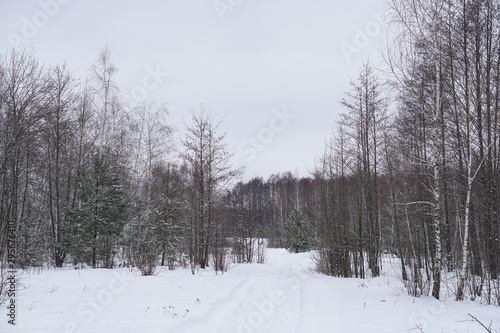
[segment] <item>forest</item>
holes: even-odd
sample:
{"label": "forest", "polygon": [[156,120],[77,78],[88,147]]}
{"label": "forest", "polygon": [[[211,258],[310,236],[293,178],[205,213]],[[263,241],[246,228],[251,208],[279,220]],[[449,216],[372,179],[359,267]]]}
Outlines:
{"label": "forest", "polygon": [[500,306],[500,186],[500,1],[493,0],[432,1],[391,0],[385,16],[390,34],[382,51],[385,65],[376,68],[367,59],[339,102],[342,113],[316,161],[315,168],[307,178],[285,171],[265,179],[258,177],[243,182],[244,168],[236,166],[220,122],[204,107],[191,111],[192,118],[181,141],[176,143],[166,104],[154,101],[130,106],[115,82],[117,70],[110,47],[104,47],[90,65],[88,77],[75,79],[66,65],[46,66],[38,61],[34,51],[6,50],[0,57],[0,302],[5,300],[8,264],[15,261],[16,269],[54,267],[95,268],[136,267],[145,275],[154,274],[157,266],[190,268],[193,273],[208,267],[223,273],[234,263],[265,262],[266,247],[285,247],[291,252],[313,251],[317,271],[331,276],[364,278],[380,276],[384,256],[397,258],[407,293],[414,296],[431,295],[439,300],[443,287],[452,291],[457,301],[470,299]]}

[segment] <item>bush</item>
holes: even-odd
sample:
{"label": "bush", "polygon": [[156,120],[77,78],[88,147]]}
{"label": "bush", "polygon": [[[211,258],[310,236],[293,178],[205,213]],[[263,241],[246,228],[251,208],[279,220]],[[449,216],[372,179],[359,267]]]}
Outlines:
{"label": "bush", "polygon": [[157,260],[156,255],[152,255],[151,254],[147,255],[144,255],[135,257],[134,261],[134,265],[140,270],[143,276],[149,276],[154,275],[156,270],[157,264]]}

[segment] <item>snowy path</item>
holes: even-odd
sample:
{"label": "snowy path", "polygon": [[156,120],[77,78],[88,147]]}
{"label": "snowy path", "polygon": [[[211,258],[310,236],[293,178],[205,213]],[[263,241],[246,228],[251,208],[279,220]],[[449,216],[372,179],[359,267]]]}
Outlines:
{"label": "snowy path", "polygon": [[297,257],[297,261],[290,260],[290,254],[284,252],[273,257],[267,265],[243,265],[235,267],[229,274],[245,275],[244,280],[233,288],[229,296],[222,300],[218,301],[208,313],[195,321],[186,322],[174,328],[172,332],[239,332],[243,333],[258,332],[300,332],[300,322],[302,318],[303,279],[307,277],[304,269],[300,266],[301,262],[308,262],[302,257]]}
{"label": "snowy path", "polygon": [[188,321],[167,332],[176,333],[196,333],[206,332],[227,333],[353,333],[378,332],[421,332],[417,325],[427,333],[460,332],[481,332],[481,327],[467,320],[467,313],[477,311],[496,323],[493,327],[493,332],[500,333],[500,318],[495,307],[481,307],[475,303],[467,304],[450,301],[449,305],[436,301],[430,297],[424,297],[417,299],[404,295],[395,285],[401,283],[388,271],[381,277],[367,280],[334,278],[311,272],[312,262],[309,254],[291,254],[283,250],[271,250],[272,254],[266,265],[238,265],[227,275],[240,275],[244,277],[241,282],[233,287],[229,295],[215,304],[206,314],[195,321]]}
{"label": "snowy path", "polygon": [[172,271],[162,270],[157,276],[143,277],[138,271],[118,270],[47,270],[37,274],[26,274],[21,280],[26,289],[20,290],[17,305],[18,321],[15,327],[7,324],[7,320],[0,321],[0,332],[44,333],[49,332],[83,333],[92,332],[141,333],[354,333],[377,332],[420,332],[419,326],[426,333],[482,332],[482,327],[469,320],[467,313],[471,313],[485,323],[492,323],[492,332],[500,333],[500,317],[498,308],[482,306],[472,301],[458,303],[452,300],[439,302],[430,297],[413,298],[403,294],[401,283],[387,263],[382,277],[363,280],[334,278],[311,272],[312,262],[309,253],[291,254],[282,249],[270,249],[266,264],[244,264],[235,266],[223,275],[216,275],[209,268],[194,275],[187,269]]}

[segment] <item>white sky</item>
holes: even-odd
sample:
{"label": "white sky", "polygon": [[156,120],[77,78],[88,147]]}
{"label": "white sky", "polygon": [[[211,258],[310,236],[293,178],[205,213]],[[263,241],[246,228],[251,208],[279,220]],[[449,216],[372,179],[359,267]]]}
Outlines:
{"label": "white sky", "polygon": [[[384,10],[384,0],[174,0],[127,1],[123,0],[0,0],[0,50],[2,54],[13,46],[13,38],[24,38],[16,47],[33,49],[42,63],[49,65],[66,63],[77,77],[83,77],[103,46],[107,44],[113,51],[114,61],[119,71],[116,80],[122,92],[128,95],[142,86],[149,69],[169,73],[156,88],[148,90],[146,98],[169,103],[170,121],[183,137],[184,123],[190,123],[190,107],[197,110],[202,104],[218,118],[224,118],[222,128],[227,131],[227,141],[239,162],[246,165],[246,178],[257,176],[269,177],[272,173],[289,171],[305,177],[314,166],[316,155],[322,150],[325,138],[329,137],[339,113],[343,111],[339,102],[349,87],[349,81],[356,78],[362,62],[368,59],[375,64],[379,61],[378,49],[381,25],[373,14]],[[293,115],[285,124],[274,117],[278,109]],[[220,15],[213,5],[218,2],[232,9]],[[340,47],[348,45],[359,52],[346,57]],[[365,40],[355,31],[367,31],[370,36]],[[256,142],[249,139],[261,136]]]}

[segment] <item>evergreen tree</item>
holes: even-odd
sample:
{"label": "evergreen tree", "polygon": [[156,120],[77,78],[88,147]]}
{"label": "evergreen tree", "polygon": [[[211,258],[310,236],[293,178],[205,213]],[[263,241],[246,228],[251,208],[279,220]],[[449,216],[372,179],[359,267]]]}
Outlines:
{"label": "evergreen tree", "polygon": [[113,259],[117,245],[125,223],[128,205],[119,175],[113,171],[105,157],[99,153],[95,153],[89,168],[81,167],[78,171],[76,182],[78,203],[76,207],[69,212],[72,219],[72,225],[71,232],[73,240],[72,251],[75,263],[80,262],[86,262],[91,264],[93,268],[100,266],[107,268],[113,268]]}
{"label": "evergreen tree", "polygon": [[286,247],[288,251],[296,253],[305,252],[310,250],[313,246],[314,242],[313,231],[307,217],[303,213],[300,209],[296,208],[290,214],[284,224],[285,231],[286,237]]}
{"label": "evergreen tree", "polygon": [[182,193],[182,186],[180,173],[175,167],[169,167],[165,169],[160,168],[152,175],[158,180],[154,182],[152,194],[153,216],[154,223],[153,228],[156,238],[158,242],[157,246],[161,252],[161,265],[164,266],[167,262],[169,269],[173,269],[175,263],[182,249],[183,238],[186,226],[182,218],[182,213],[184,197]]}
{"label": "evergreen tree", "polygon": [[153,275],[161,255],[161,266],[168,265],[169,269],[174,269],[180,255],[185,228],[181,218],[182,203],[183,199],[181,188],[180,175],[177,169],[170,167],[156,166],[146,188],[148,200],[137,209],[138,214],[128,226],[125,235],[125,241],[129,248],[129,257],[141,271],[143,275]]}

